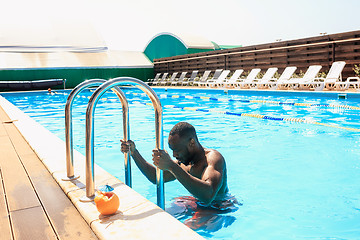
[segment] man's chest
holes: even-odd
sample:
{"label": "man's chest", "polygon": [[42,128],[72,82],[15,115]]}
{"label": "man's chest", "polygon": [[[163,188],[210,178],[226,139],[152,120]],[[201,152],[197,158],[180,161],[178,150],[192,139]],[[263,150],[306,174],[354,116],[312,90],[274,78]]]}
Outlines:
{"label": "man's chest", "polygon": [[204,167],[194,166],[190,166],[188,172],[193,176],[197,178],[202,179],[202,178],[204,171]]}

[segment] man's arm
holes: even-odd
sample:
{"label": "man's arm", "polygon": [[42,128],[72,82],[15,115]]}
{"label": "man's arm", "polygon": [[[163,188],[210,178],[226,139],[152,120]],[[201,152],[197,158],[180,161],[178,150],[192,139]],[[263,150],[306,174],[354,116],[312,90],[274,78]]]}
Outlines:
{"label": "man's arm", "polygon": [[154,152],[154,156],[153,160],[155,165],[162,169],[170,171],[187,190],[197,198],[207,205],[213,201],[222,185],[223,177],[224,160],[220,153],[216,152],[212,153],[208,158],[208,165],[202,175],[201,179],[194,176],[189,173],[170,158],[170,157],[165,151],[161,150],[161,151]]}
{"label": "man's arm", "polygon": [[[145,160],[136,148],[134,142],[130,140],[127,142],[121,140],[121,151],[124,152],[129,152],[130,150],[130,153],[136,164],[140,170],[146,177],[148,180],[154,184],[156,184],[156,167],[155,167]],[[169,171],[165,171],[164,170],[163,175],[164,182],[175,180],[175,178],[172,173],[169,172]]]}

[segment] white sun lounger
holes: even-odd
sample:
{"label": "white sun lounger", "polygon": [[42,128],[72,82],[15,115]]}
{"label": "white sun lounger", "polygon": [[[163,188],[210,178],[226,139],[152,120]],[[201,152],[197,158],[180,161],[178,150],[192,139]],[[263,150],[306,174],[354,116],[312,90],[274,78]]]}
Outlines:
{"label": "white sun lounger", "polygon": [[205,71],[201,77],[202,78],[197,79],[199,80],[194,80],[193,85],[194,86],[199,86],[200,84],[198,83],[202,82],[206,82],[206,81],[208,78],[211,72],[212,71],[209,70]]}
{"label": "white sun lounger", "polygon": [[274,68],[269,68],[266,72],[261,79],[254,79],[254,81],[251,85],[250,83],[250,88],[256,88],[263,89],[268,87],[268,85],[267,85],[270,81],[271,80],[275,80],[274,77],[274,76],[278,69],[277,67],[272,67]]}
{"label": "white sun lounger", "polygon": [[171,86],[178,86],[176,85],[181,84],[185,77],[187,73],[188,72],[182,72],[179,78],[175,78],[172,82],[171,80]]}
{"label": "white sun lounger", "polygon": [[168,73],[164,73],[163,76],[156,81],[155,80],[152,84],[152,86],[156,86],[160,84],[159,83],[162,81],[165,81],[168,75]]}
{"label": "white sun lounger", "polygon": [[291,67],[286,67],[281,75],[278,79],[271,80],[266,84],[268,88],[272,89],[276,89],[281,88],[280,86],[286,85],[289,80],[296,70],[298,68],[294,66],[289,66]]}
{"label": "white sun lounger", "polygon": [[159,85],[163,86],[170,85],[172,81],[173,82],[174,81],[178,73],[179,72],[174,72],[169,79],[165,79],[159,82],[161,83]]}
{"label": "white sun lounger", "polygon": [[334,62],[331,67],[327,76],[324,80],[324,87],[329,90],[334,90],[337,82],[342,82],[342,72],[346,64],[346,62],[344,61],[337,61],[339,62]]}
{"label": "white sun lounger", "polygon": [[344,82],[336,82],[335,87],[335,89],[340,90],[349,90],[347,89],[352,88],[358,91],[360,90],[360,78],[358,77],[348,77],[346,81]]}
{"label": "white sun lounger", "polygon": [[147,83],[149,86],[153,84],[153,82],[158,81],[158,80],[160,77],[161,73],[157,73],[155,77],[152,79],[148,79],[148,82]]}
{"label": "white sun lounger", "polygon": [[220,76],[216,79],[213,80],[213,79],[208,80],[206,86],[209,87],[219,87],[223,86],[223,84],[225,81],[227,76],[229,75],[230,71],[231,70],[225,70],[221,72]]}
{"label": "white sun lounger", "polygon": [[224,70],[220,69],[216,69],[218,70],[215,70],[215,72],[212,78],[208,79],[206,79],[205,81],[201,81],[197,84],[200,86],[206,86],[208,81],[210,81],[218,79],[221,74],[221,72]]}
{"label": "white sun lounger", "polygon": [[194,82],[197,77],[198,73],[198,70],[194,70],[191,75],[190,78],[184,78],[182,82],[181,83],[182,86],[189,86],[193,85]]}
{"label": "white sun lounger", "polygon": [[322,67],[323,66],[317,65],[313,65],[309,67],[306,72],[302,78],[293,78],[288,81],[288,87],[293,89],[296,90],[305,85],[313,81],[316,77]]}
{"label": "white sun lounger", "polygon": [[341,73],[346,64],[344,61],[337,61],[339,62],[334,62],[331,67],[328,74],[327,74],[326,78],[315,78],[309,83],[302,84],[301,83],[300,88],[306,90],[310,90],[312,89],[316,91],[321,91],[325,88],[329,90],[334,90],[336,85],[336,82],[341,82],[342,80]]}
{"label": "white sun lounger", "polygon": [[238,88],[250,88],[250,84],[253,83],[254,79],[256,79],[256,77],[261,70],[260,68],[254,68],[256,69],[252,69],[247,77],[243,81],[239,82],[236,84],[234,85]]}
{"label": "white sun lounger", "polygon": [[230,78],[231,79],[226,80],[223,84],[224,87],[234,87],[234,83],[235,85],[240,79],[240,77],[244,70],[243,69],[240,69],[236,70]]}

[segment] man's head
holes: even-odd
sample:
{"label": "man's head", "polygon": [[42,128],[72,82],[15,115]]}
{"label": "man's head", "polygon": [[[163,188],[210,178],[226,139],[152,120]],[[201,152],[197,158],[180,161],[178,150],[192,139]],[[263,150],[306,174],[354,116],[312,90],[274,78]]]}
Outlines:
{"label": "man's head", "polygon": [[195,129],[192,125],[186,122],[178,122],[172,129],[169,134],[168,143],[169,141],[169,146],[173,151],[173,156],[179,161],[186,165],[187,165],[191,162],[194,151],[198,146],[198,141]]}

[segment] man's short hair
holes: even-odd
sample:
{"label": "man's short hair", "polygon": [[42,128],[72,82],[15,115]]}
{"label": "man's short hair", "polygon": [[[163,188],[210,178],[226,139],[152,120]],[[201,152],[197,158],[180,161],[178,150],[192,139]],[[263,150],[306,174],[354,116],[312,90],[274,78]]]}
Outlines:
{"label": "man's short hair", "polygon": [[195,138],[193,139],[197,140],[197,137],[195,128],[190,124],[186,122],[179,122],[172,128],[169,134],[170,136],[174,136],[174,135],[178,134],[180,138],[181,138],[185,137],[190,139],[191,138]]}

